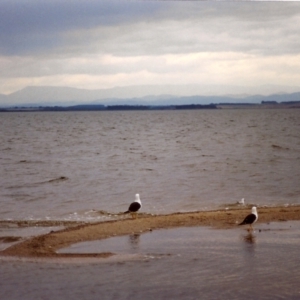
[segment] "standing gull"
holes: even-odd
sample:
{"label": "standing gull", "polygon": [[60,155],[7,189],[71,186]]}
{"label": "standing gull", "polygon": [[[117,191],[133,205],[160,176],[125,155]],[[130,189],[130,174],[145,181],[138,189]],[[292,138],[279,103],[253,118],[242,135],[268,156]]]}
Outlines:
{"label": "standing gull", "polygon": [[243,221],[238,225],[242,225],[249,224],[250,226],[248,230],[253,230],[252,224],[253,224],[257,221],[258,217],[257,209],[256,207],[252,207],[251,214],[247,215]]}
{"label": "standing gull", "polygon": [[123,213],[130,213],[133,218],[137,216],[137,212],[141,209],[142,205],[139,194],[136,194],[135,197],[135,201],[131,203],[127,211]]}
{"label": "standing gull", "polygon": [[237,204],[245,205],[245,202],[243,197],[240,201],[237,201]]}

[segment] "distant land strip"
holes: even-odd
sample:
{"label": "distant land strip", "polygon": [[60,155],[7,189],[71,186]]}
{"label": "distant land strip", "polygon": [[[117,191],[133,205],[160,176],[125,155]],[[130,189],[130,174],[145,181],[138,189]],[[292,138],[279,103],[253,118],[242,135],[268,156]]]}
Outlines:
{"label": "distant land strip", "polygon": [[0,112],[40,111],[131,111],[154,110],[188,110],[211,109],[216,109],[255,108],[300,108],[300,101],[288,101],[279,103],[275,101],[263,101],[260,103],[223,103],[202,105],[200,104],[170,105],[114,105],[92,104],[85,104],[69,106],[17,106],[2,108],[0,108]]}

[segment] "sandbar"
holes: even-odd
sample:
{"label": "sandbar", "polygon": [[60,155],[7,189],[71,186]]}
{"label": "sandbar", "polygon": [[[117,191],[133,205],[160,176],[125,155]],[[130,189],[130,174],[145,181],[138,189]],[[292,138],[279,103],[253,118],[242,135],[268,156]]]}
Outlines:
{"label": "sandbar", "polygon": [[[136,233],[141,233],[164,228],[165,229],[169,228],[195,226],[206,226],[221,229],[225,229],[236,228],[238,225],[250,211],[250,207],[239,207],[208,211],[202,211],[182,213],[175,213],[163,215],[159,215],[139,214],[137,218],[133,219],[129,216],[123,216],[117,220],[94,223],[78,223],[60,230],[37,236],[27,239],[1,251],[0,256],[5,257],[46,258],[109,258],[115,254],[110,252],[100,253],[77,254],[69,253],[57,253],[58,250],[69,246],[74,243],[97,240]],[[300,205],[292,205],[290,206],[264,207],[258,207],[259,218],[255,226],[257,226],[261,223],[300,220]],[[54,225],[49,221],[49,227]]]}

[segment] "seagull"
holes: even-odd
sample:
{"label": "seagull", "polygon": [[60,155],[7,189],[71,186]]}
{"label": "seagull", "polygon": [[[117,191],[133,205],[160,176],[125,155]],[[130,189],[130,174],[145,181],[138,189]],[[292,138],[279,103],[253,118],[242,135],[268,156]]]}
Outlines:
{"label": "seagull", "polygon": [[130,213],[133,218],[134,218],[134,215],[136,219],[136,216],[137,212],[141,209],[142,205],[139,194],[136,194],[135,197],[135,201],[131,203],[127,211],[123,213]]}
{"label": "seagull", "polygon": [[251,214],[247,215],[243,221],[238,225],[242,225],[249,224],[250,226],[248,230],[249,232],[249,230],[253,230],[252,224],[253,224],[258,220],[258,216],[257,209],[256,207],[252,207]]}
{"label": "seagull", "polygon": [[239,201],[237,201],[237,204],[241,204],[244,205],[245,203],[244,198],[243,198]]}

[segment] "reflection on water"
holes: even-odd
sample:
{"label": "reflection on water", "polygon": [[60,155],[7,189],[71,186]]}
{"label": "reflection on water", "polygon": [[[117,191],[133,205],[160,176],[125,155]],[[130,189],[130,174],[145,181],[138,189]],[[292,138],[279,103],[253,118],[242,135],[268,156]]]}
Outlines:
{"label": "reflection on water", "polygon": [[140,238],[140,234],[132,234],[130,235],[129,236],[129,243],[131,247],[133,250],[137,250],[139,247]]}
{"label": "reflection on water", "polygon": [[252,232],[248,232],[247,234],[243,236],[244,241],[249,244],[254,244],[256,242],[256,238],[254,234]]}

